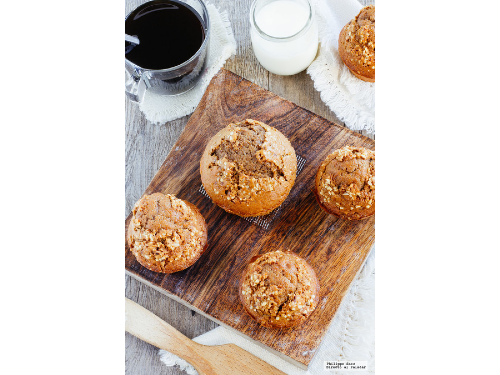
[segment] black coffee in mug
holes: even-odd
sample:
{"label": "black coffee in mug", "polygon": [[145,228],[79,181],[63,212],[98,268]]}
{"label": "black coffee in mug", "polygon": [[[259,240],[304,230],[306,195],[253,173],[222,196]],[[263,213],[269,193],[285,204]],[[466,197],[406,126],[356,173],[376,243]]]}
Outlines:
{"label": "black coffee in mug", "polygon": [[187,61],[196,54],[202,45],[205,38],[205,30],[197,12],[185,3],[173,0],[160,0],[146,3],[134,10],[127,18],[125,22],[125,34],[138,37],[141,44],[137,45],[125,41],[125,57],[131,62],[142,68],[159,70],[171,68]]}

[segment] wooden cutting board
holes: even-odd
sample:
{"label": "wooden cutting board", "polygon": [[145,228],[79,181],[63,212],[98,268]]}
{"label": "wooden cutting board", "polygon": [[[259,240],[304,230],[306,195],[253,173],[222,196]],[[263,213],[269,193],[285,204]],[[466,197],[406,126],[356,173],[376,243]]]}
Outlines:
{"label": "wooden cutting board", "polygon": [[[361,146],[374,149],[374,141],[314,114],[222,68],[211,82],[177,142],[144,193],[149,194],[156,192],[171,193],[196,205],[207,220],[209,247],[196,264],[186,270],[169,275],[152,272],[141,266],[125,245],[125,267],[127,273],[213,320],[267,347],[283,358],[303,368],[309,364],[352,281],[360,270],[374,242],[374,218],[358,221],[349,221],[336,218],[323,212],[317,204],[313,192],[315,174],[322,161],[332,151],[345,145]],[[298,156],[300,172],[287,200],[274,212],[258,221],[245,219],[225,212],[202,193],[199,161],[209,139],[227,124],[248,118],[259,120],[276,128],[288,137]],[[293,251],[308,261],[315,270],[321,285],[320,301],[316,310],[304,324],[294,329],[280,330],[261,327],[247,315],[239,301],[238,284],[243,269],[254,255],[279,249]],[[124,222],[127,229],[131,215]]]}

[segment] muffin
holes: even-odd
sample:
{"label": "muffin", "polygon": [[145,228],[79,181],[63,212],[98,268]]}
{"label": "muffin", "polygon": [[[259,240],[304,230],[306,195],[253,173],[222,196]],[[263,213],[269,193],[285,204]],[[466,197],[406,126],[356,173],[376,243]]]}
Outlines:
{"label": "muffin", "polygon": [[315,189],[316,197],[320,205],[326,212],[345,219],[354,220],[362,219],[371,216],[375,213],[375,152],[362,147],[355,147],[347,146],[336,150],[326,158],[319,168],[315,180]]}
{"label": "muffin", "polygon": [[339,36],[339,54],[344,63],[355,76],[364,81],[371,82],[375,82],[375,5],[370,5],[363,8],[357,16],[346,25],[342,29]]}
{"label": "muffin", "polygon": [[201,158],[200,167],[201,178],[204,189],[213,201],[226,211],[244,217],[266,215],[279,206],[287,197],[295,181],[297,165],[296,156],[294,149],[286,137],[276,129],[258,121],[248,119],[244,121],[226,126],[210,139]]}
{"label": "muffin", "polygon": [[288,328],[296,326],[304,322],[316,308],[319,300],[319,282],[313,269],[304,259],[291,252],[279,251],[270,252],[254,258],[244,271],[240,283],[239,291],[240,299],[245,309],[250,316],[263,326],[275,328]]}
{"label": "muffin", "polygon": [[152,271],[163,273],[172,273],[186,269],[195,263],[207,247],[207,228],[205,220],[197,208],[192,204],[177,198],[170,194],[155,193],[151,195],[144,195],[135,205],[132,212],[133,216],[130,221],[127,233],[127,238],[130,249],[140,264]]}

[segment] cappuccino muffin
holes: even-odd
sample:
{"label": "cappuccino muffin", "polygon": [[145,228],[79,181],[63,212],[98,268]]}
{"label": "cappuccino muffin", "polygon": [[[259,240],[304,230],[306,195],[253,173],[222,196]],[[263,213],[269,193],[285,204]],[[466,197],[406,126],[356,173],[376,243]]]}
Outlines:
{"label": "cappuccino muffin", "polygon": [[127,233],[127,238],[130,249],[140,264],[152,271],[163,273],[172,273],[186,269],[197,261],[207,246],[207,228],[204,218],[196,207],[192,204],[177,198],[173,195],[167,194],[155,193],[143,197],[135,204]]}
{"label": "cappuccino muffin", "polygon": [[316,308],[319,300],[319,282],[313,269],[304,259],[291,252],[283,252],[278,250],[254,258],[244,271],[240,284],[239,291],[240,299],[245,309],[250,316],[263,326],[275,328],[288,328],[296,326],[304,322]]}
{"label": "cappuccino muffin", "polygon": [[201,158],[200,169],[202,183],[206,192],[215,203],[228,212],[244,217],[266,215],[279,206],[287,197],[295,181],[297,165],[295,151],[286,137],[276,129],[258,121],[249,119],[238,123],[230,124],[210,139]]}
{"label": "cappuccino muffin", "polygon": [[371,82],[375,82],[375,5],[370,5],[363,8],[353,21],[352,19],[348,24],[343,27],[339,36],[339,54],[344,63],[355,76],[364,81]]}
{"label": "cappuccino muffin", "polygon": [[315,180],[315,189],[316,197],[321,207],[327,212],[336,216],[347,219],[352,220],[362,219],[371,216],[375,213],[375,152],[362,147],[355,147],[347,146],[336,150],[326,158],[319,168]]}

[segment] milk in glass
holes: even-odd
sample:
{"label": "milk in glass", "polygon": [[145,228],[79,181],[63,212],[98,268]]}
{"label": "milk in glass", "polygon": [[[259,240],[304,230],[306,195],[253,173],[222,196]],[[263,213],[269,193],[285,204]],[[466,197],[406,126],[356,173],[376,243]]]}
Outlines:
{"label": "milk in glass", "polygon": [[251,29],[251,37],[254,53],[262,66],[271,72],[280,75],[290,75],[298,73],[307,68],[314,59],[318,48],[318,32],[313,9],[311,3],[307,0],[257,0],[252,4],[250,17]]}

